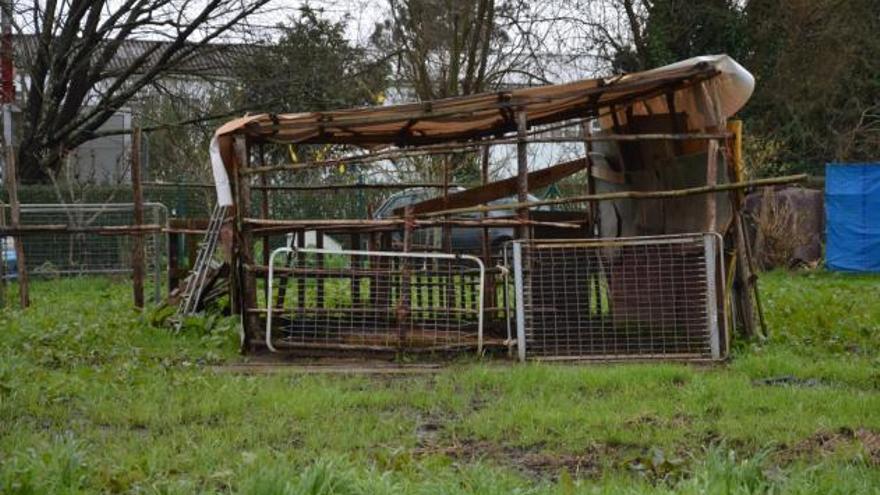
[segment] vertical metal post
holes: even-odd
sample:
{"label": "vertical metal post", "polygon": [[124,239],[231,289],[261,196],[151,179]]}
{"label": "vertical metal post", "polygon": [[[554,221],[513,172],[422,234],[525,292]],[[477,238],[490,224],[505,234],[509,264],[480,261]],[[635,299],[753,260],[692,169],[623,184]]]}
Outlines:
{"label": "vertical metal post", "polygon": [[[527,201],[529,188],[528,183],[528,160],[527,153],[528,149],[527,136],[527,116],[525,111],[521,110],[516,113],[517,131],[517,194],[518,202],[522,203]],[[521,223],[519,237],[525,239],[531,238],[531,230],[527,223],[529,219],[529,211],[527,207],[522,207],[518,209],[518,216]]]}
{"label": "vertical metal post", "polygon": [[703,234],[704,253],[706,272],[706,303],[707,323],[709,335],[711,355],[713,359],[721,359],[720,347],[717,296],[716,271],[716,255],[718,251],[716,236],[712,233]]}
{"label": "vertical metal post", "polygon": [[[140,127],[134,127],[131,137],[131,143],[130,172],[132,184],[134,225],[139,228],[144,224],[143,197],[140,155],[141,131]],[[144,238],[142,232],[135,232],[133,238],[132,255],[133,289],[134,306],[141,310],[144,306],[144,277],[145,273],[144,246]]]}
{"label": "vertical metal post", "polygon": [[524,279],[523,272],[522,246],[520,242],[513,242],[513,249],[514,281],[515,300],[517,343],[518,359],[525,362],[526,354],[525,325]]}

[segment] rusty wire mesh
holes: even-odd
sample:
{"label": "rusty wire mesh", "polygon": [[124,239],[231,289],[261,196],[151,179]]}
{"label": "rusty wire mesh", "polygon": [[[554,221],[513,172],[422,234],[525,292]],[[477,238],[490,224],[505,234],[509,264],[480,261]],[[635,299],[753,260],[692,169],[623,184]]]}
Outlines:
{"label": "rusty wire mesh", "polygon": [[[58,231],[34,233],[22,237],[27,269],[31,276],[40,277],[124,274],[132,273],[133,236],[127,235],[106,235],[93,232]],[[22,226],[54,226],[63,225],[72,229],[120,226],[128,226],[134,223],[133,205],[129,203],[108,203],[104,204],[22,204],[20,208],[20,222]],[[158,299],[160,282],[166,258],[166,235],[160,232],[144,233],[145,260],[147,279],[153,286],[154,298]],[[167,227],[168,210],[160,203],[144,203],[144,223]],[[4,205],[2,213],[8,224],[10,214],[8,205]]]}
{"label": "rusty wire mesh", "polygon": [[720,262],[720,240],[713,233],[645,238],[515,242],[510,245],[515,275],[516,324],[521,357],[648,358],[719,358],[719,353],[716,263]]}
{"label": "rusty wire mesh", "polygon": [[479,348],[482,336],[482,302],[485,273],[481,261],[473,256],[436,253],[410,253],[367,251],[338,251],[303,248],[279,248],[271,257],[267,313],[266,340],[269,348],[307,348],[423,351]]}

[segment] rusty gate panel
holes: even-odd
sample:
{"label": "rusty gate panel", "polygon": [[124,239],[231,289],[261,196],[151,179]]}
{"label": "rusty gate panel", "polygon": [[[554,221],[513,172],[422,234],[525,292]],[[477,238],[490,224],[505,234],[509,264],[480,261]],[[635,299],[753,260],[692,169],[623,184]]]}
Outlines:
{"label": "rusty gate panel", "polygon": [[519,358],[571,358],[626,359],[632,358],[719,359],[722,355],[720,333],[719,290],[724,288],[720,237],[716,234],[688,234],[684,235],[611,239],[548,240],[514,241],[509,245],[514,274],[514,311],[516,318]]}

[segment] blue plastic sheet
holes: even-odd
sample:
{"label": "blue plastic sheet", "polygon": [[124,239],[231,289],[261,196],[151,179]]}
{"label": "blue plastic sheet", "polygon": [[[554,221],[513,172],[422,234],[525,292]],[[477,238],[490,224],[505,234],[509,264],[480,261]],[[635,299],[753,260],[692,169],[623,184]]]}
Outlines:
{"label": "blue plastic sheet", "polygon": [[826,166],[826,186],[825,190],[826,216],[826,267],[831,270],[857,272],[880,272],[880,163],[839,164],[831,163]]}

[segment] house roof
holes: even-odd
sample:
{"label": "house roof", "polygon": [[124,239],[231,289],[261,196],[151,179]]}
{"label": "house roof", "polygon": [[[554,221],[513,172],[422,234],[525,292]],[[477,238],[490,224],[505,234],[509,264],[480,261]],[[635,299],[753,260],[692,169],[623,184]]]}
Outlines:
{"label": "house roof", "polygon": [[[234,44],[211,44],[201,45],[193,44],[194,51],[166,72],[172,75],[217,78],[235,76],[237,62],[244,57],[253,55],[254,51],[259,49],[256,45]],[[140,57],[152,49],[156,50],[154,56],[158,56],[170,42],[151,40],[125,39],[120,45],[115,55],[107,65],[105,76],[109,78],[125,71]],[[35,60],[40,41],[36,35],[15,35],[12,42],[17,66],[25,67]],[[152,65],[147,62],[146,67]]]}
{"label": "house roof", "polygon": [[219,128],[216,135],[244,134],[252,140],[281,143],[337,143],[376,147],[390,145],[407,146],[473,139],[501,135],[516,129],[515,112],[525,111],[529,127],[579,118],[603,116],[612,111],[621,113],[620,118],[625,120],[627,108],[636,113],[667,113],[667,95],[673,95],[677,111],[687,113],[698,119],[707,112],[700,92],[688,91],[704,81],[715,80],[719,83],[714,86],[723,112],[729,115],[737,111],[750,96],[755,81],[748,72],[726,55],[693,58],[671,65],[648,71],[605,78],[582,80],[564,84],[517,89],[416,103],[321,112],[252,115],[231,121]]}

